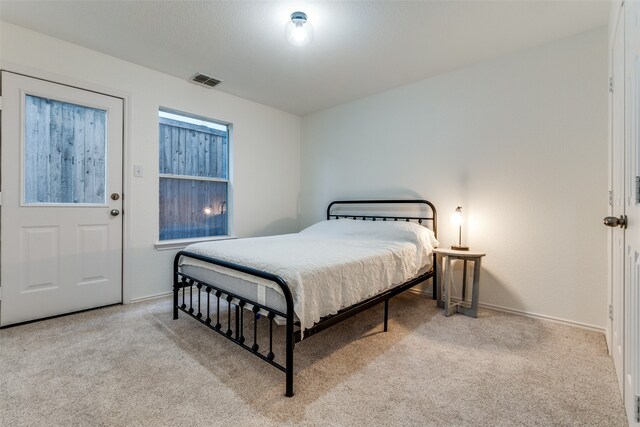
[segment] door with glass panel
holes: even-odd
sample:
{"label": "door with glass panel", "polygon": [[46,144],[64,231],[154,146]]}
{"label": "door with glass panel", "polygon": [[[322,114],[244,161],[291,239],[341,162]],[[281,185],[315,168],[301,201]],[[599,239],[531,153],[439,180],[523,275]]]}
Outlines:
{"label": "door with glass panel", "polygon": [[2,199],[0,225],[1,234],[0,249],[2,298],[0,302],[0,326],[7,325],[122,302],[122,166],[123,104],[122,99],[2,71],[2,130],[1,171]]}

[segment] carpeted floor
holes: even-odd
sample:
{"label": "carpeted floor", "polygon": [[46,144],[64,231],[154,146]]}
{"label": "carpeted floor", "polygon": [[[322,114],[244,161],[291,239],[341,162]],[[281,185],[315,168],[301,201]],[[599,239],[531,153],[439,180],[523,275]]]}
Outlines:
{"label": "carpeted floor", "polygon": [[391,300],[390,332],[381,332],[382,308],[376,307],[296,345],[295,397],[284,398],[284,374],[182,314],[178,321],[171,320],[170,298],[124,306],[117,306],[0,330],[0,426],[109,426],[238,425],[248,426],[289,425],[347,426],[368,425],[485,425],[492,426],[537,425],[627,426],[611,360],[607,355],[603,334],[483,309],[477,319],[457,315],[445,318],[429,297],[408,293]]}

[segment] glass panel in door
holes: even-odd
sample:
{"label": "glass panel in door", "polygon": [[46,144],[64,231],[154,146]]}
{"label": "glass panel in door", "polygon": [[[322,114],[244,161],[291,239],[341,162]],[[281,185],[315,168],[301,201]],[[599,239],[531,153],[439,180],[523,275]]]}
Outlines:
{"label": "glass panel in door", "polygon": [[105,164],[107,136],[107,112],[104,110],[26,94],[25,101],[24,174],[24,188],[23,199],[25,204],[105,204],[106,165]]}

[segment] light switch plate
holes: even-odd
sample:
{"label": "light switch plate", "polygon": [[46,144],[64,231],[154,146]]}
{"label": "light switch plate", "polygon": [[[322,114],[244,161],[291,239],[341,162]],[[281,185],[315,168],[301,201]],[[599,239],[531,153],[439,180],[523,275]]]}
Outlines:
{"label": "light switch plate", "polygon": [[134,176],[137,177],[143,177],[144,172],[143,170],[143,166],[139,165],[134,165]]}

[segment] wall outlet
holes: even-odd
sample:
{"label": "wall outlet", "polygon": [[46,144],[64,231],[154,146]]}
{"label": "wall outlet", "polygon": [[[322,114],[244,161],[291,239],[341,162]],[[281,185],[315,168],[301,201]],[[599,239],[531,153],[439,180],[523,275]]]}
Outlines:
{"label": "wall outlet", "polygon": [[134,165],[134,177],[143,177],[144,172],[143,167],[144,166],[138,165]]}

